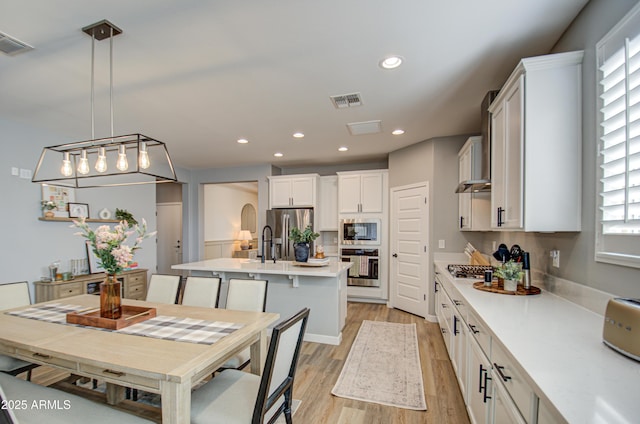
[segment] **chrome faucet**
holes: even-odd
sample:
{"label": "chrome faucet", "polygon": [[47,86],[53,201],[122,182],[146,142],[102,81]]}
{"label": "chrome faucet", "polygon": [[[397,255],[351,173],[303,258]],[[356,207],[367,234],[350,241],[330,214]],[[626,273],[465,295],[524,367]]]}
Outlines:
{"label": "chrome faucet", "polygon": [[273,232],[272,228],[268,225],[267,225],[263,228],[261,237],[262,243],[262,248],[261,263],[265,263],[266,254],[265,249],[265,232],[268,228],[269,232],[269,240],[268,238],[269,246],[269,251],[271,255],[271,259],[273,259],[274,264],[276,261],[275,253],[273,247]]}

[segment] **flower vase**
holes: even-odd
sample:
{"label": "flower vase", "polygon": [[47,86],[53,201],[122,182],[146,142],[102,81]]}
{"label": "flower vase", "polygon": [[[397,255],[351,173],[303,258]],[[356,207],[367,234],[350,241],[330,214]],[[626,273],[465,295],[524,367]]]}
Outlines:
{"label": "flower vase", "polygon": [[517,289],[518,284],[518,280],[509,280],[505,279],[504,282],[504,290],[507,291],[515,292]]}
{"label": "flower vase", "polygon": [[48,210],[44,212],[44,217],[50,219],[55,217],[55,213],[51,210]]}
{"label": "flower vase", "polygon": [[121,282],[117,280],[115,274],[107,274],[105,281],[100,284],[100,316],[104,318],[115,319],[119,319],[121,316]]}
{"label": "flower vase", "polygon": [[308,261],[309,253],[310,248],[308,243],[295,243],[294,246],[294,250],[295,260],[298,262],[306,262]]}

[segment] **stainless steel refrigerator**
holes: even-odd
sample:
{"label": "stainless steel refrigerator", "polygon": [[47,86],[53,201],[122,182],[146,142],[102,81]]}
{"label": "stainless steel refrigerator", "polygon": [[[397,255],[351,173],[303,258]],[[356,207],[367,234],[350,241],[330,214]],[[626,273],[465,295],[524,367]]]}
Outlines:
{"label": "stainless steel refrigerator", "polygon": [[[289,238],[289,230],[294,227],[298,227],[300,230],[304,230],[309,223],[313,228],[313,220],[314,212],[313,208],[298,208],[296,209],[277,209],[267,210],[267,223],[273,231],[273,241],[276,258],[283,260],[295,260],[293,244]],[[268,251],[268,240],[265,240],[265,245],[261,249]],[[315,252],[314,242],[310,244],[310,252]],[[268,238],[268,231],[264,236]],[[269,255],[267,255],[267,260],[269,259]]]}

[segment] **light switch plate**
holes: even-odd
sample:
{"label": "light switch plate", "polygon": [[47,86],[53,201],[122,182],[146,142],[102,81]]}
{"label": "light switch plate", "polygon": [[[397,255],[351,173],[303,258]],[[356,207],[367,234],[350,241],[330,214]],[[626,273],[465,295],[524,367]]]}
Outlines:
{"label": "light switch plate", "polygon": [[20,169],[20,175],[19,177],[23,179],[31,179],[32,177],[32,171],[29,169]]}
{"label": "light switch plate", "polygon": [[445,247],[445,240],[442,239],[438,241],[438,246],[440,249],[444,249]]}
{"label": "light switch plate", "polygon": [[11,175],[14,176],[18,176],[19,174],[19,169],[16,167],[11,167]]}

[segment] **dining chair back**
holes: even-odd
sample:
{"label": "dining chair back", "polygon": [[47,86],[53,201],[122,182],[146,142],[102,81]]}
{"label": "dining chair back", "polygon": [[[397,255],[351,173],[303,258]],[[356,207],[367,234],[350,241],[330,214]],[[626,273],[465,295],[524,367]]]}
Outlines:
{"label": "dining chair back", "polygon": [[229,283],[225,309],[264,312],[266,307],[268,280],[241,279],[230,278]]}
{"label": "dining chair back", "polygon": [[[0,285],[0,310],[10,309],[18,307],[30,305],[31,303],[28,284],[25,280],[20,282],[8,283]],[[37,367],[38,365],[8,356],[4,355],[0,355],[0,372],[16,376],[27,371],[27,380],[31,379],[32,369]]]}
{"label": "dining chair back", "polygon": [[0,310],[10,309],[31,304],[28,284],[25,280],[20,282],[8,283],[0,285]]}
{"label": "dining chair back", "polygon": [[[292,396],[296,368],[309,315],[309,309],[305,308],[290,318],[276,325],[273,329],[263,372],[262,377],[237,370],[225,370],[192,393],[191,424],[218,422],[231,423],[250,423],[254,424],[273,423],[284,412],[287,424],[292,424],[291,412]],[[253,411],[245,406],[254,404]]]}
{"label": "dining chair back", "polygon": [[186,279],[182,300],[182,305],[216,308],[218,307],[220,292],[220,285],[221,279],[218,277],[199,277],[191,276]]}
{"label": "dining chair back", "polygon": [[150,279],[147,291],[146,301],[159,303],[172,304],[176,303],[181,277],[177,275],[153,274]]}

